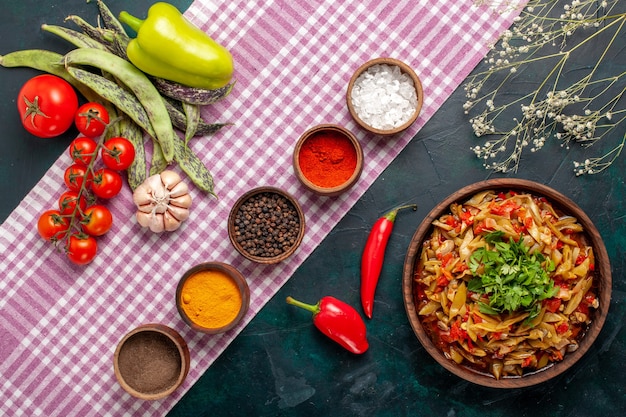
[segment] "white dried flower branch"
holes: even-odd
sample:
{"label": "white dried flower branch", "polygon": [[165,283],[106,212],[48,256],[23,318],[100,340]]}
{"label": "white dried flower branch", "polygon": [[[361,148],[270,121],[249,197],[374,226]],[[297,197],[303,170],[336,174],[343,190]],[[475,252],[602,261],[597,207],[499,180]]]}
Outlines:
{"label": "white dried flower branch", "polygon": [[[483,159],[485,168],[500,172],[518,171],[524,150],[535,152],[543,148],[547,140],[555,137],[565,149],[575,142],[586,148],[602,141],[606,142],[622,136],[621,142],[600,157],[588,158],[583,162],[574,162],[574,172],[578,175],[598,173],[609,167],[619,156],[626,140],[624,133],[626,114],[624,93],[626,89],[626,72],[609,76],[603,75],[606,58],[615,46],[615,41],[626,32],[626,11],[617,12],[620,1],[571,0],[567,2],[550,0],[530,0],[510,29],[506,31],[492,48],[485,61],[488,69],[472,74],[465,83],[466,101],[463,106],[465,113],[471,115],[470,123],[476,136],[485,138],[484,144],[471,147],[477,157]],[[590,49],[598,52],[596,63],[589,68],[581,78],[566,85],[565,78],[572,79],[572,62],[582,54],[588,54]],[[533,76],[542,74],[534,91],[516,96],[512,86],[530,70]],[[499,10],[515,2],[505,0],[475,0],[476,5],[486,5]]]}

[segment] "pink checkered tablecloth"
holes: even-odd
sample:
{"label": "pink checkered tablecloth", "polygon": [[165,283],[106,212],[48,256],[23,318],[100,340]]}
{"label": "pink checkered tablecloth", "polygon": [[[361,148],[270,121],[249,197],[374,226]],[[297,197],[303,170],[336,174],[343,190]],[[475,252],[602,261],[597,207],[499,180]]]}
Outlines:
{"label": "pink checkered tablecloth", "polygon": [[[237,84],[231,96],[204,112],[205,119],[236,123],[213,137],[196,139],[192,146],[212,170],[219,199],[208,197],[193,189],[192,217],[176,233],[156,235],[141,229],[134,221],[132,195],[128,189],[108,203],[116,219],[113,230],[99,240],[100,251],[95,261],[85,267],[74,266],[36,235],[35,224],[39,213],[53,206],[61,191],[68,155],[62,155],[0,228],[0,358],[0,414],[10,416],[108,416],[165,414],[183,395],[307,257],[487,53],[487,45],[509,26],[519,10],[501,14],[486,6],[474,6],[472,0],[326,1],[291,0],[257,1],[196,0],[184,14],[234,53]],[[410,64],[423,81],[425,100],[420,118],[407,132],[391,140],[380,141],[360,130],[350,117],[345,104],[345,90],[352,72],[368,59],[389,55]],[[243,192],[260,185],[279,186],[294,195],[304,208],[308,229],[302,245],[292,257],[279,265],[267,266],[249,263],[236,253],[228,240],[226,222],[231,205]],[[186,340],[191,350],[191,371],[183,387],[163,401],[145,402],[127,395],[115,381],[112,364],[113,349],[124,334],[145,322],[159,322],[175,328]],[[251,290],[251,307],[243,323],[234,331],[216,337],[192,332],[178,316],[173,298],[179,276],[194,264],[217,259],[232,264],[246,276]],[[364,148],[365,165],[361,180],[348,194],[332,199],[314,196],[298,183],[292,171],[290,154],[302,131],[318,123],[341,123],[357,135]]]}

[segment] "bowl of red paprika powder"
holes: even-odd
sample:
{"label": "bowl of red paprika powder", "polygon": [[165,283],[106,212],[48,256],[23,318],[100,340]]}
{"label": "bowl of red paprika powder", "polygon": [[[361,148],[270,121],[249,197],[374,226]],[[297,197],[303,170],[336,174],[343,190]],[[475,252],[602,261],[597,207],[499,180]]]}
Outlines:
{"label": "bowl of red paprika powder", "polygon": [[296,176],[305,187],[316,194],[324,196],[336,196],[351,188],[358,180],[362,172],[363,166],[363,153],[361,145],[352,133],[339,125],[329,124],[322,124],[307,130],[300,138],[296,144],[293,155],[293,165]]}

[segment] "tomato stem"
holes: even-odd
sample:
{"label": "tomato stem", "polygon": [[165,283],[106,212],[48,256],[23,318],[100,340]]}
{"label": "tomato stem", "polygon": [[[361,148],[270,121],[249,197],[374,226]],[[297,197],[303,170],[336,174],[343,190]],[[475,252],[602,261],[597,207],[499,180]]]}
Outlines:
{"label": "tomato stem", "polygon": [[44,113],[41,109],[39,105],[39,96],[35,96],[32,102],[25,96],[23,98],[26,105],[26,111],[24,115],[23,119],[31,118],[31,122],[34,127],[36,127],[35,120],[35,116],[40,116],[44,118],[50,118],[50,116]]}
{"label": "tomato stem", "polygon": [[[81,222],[84,216],[84,213],[80,206],[81,197],[85,196],[86,201],[91,204],[95,203],[96,197],[91,194],[87,188],[89,183],[88,178],[95,173],[94,167],[98,156],[104,144],[106,136],[112,125],[118,122],[121,118],[119,117],[107,123],[102,122],[105,125],[105,129],[96,142],[96,147],[93,153],[88,165],[82,178],[82,183],[77,193],[77,201],[72,213],[64,216],[69,218],[69,222],[68,233],[65,234],[64,239],[64,247],[66,251],[69,250],[70,238],[73,235],[81,236],[83,230],[81,226]],[[75,229],[79,232],[77,233],[69,233],[69,231]],[[58,241],[54,243],[58,245]],[[36,96],[35,101],[38,100]]]}

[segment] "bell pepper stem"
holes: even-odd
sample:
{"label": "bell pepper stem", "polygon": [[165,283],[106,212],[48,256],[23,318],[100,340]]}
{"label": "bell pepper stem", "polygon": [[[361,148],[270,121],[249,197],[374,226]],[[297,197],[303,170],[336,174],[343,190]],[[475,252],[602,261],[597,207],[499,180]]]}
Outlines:
{"label": "bell pepper stem", "polygon": [[406,205],[397,207],[392,210],[384,215],[383,217],[392,222],[394,222],[398,211],[409,208],[412,208],[414,211],[418,209],[416,204],[409,204],[411,205]]}
{"label": "bell pepper stem", "polygon": [[319,303],[314,305],[304,303],[295,299],[290,296],[289,295],[286,299],[287,303],[304,309],[309,311],[313,313],[314,315],[320,312],[320,308]]}
{"label": "bell pepper stem", "polygon": [[140,28],[144,21],[144,20],[138,18],[132,15],[125,11],[121,11],[119,15],[119,20],[127,25],[136,32],[138,32]]}

